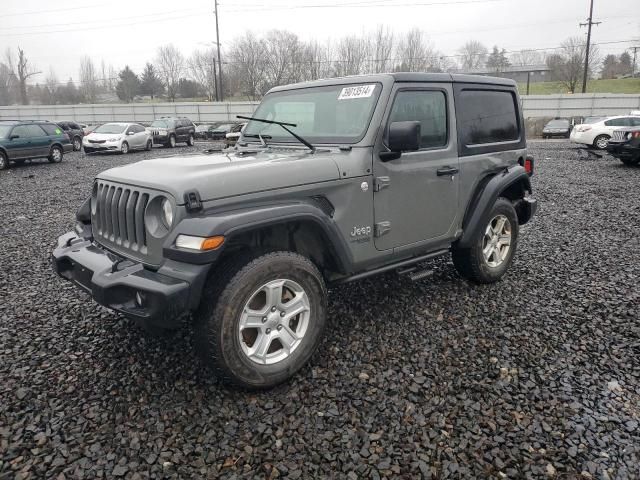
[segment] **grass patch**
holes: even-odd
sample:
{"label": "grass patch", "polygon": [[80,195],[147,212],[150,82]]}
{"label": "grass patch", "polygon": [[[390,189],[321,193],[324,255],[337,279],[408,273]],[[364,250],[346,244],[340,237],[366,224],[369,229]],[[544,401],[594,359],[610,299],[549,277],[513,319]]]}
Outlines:
{"label": "grass patch", "polygon": [[[640,78],[630,78],[626,79],[600,79],[587,81],[587,93],[603,93],[626,94],[640,94]],[[559,82],[538,82],[530,84],[530,95],[560,94],[568,94],[569,92],[567,88]],[[526,95],[526,84],[518,84],[519,91],[522,95]],[[580,80],[575,93],[581,93],[582,84]]]}

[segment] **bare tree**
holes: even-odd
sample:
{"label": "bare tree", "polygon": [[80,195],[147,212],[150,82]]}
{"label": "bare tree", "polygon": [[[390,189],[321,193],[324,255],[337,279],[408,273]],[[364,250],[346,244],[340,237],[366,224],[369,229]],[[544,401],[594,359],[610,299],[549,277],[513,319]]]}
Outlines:
{"label": "bare tree", "polygon": [[203,87],[209,101],[213,101],[216,97],[217,89],[216,62],[216,49],[212,47],[204,51],[195,50],[187,62],[190,73],[193,79]]}
{"label": "bare tree", "polygon": [[390,71],[392,68],[392,58],[394,47],[394,34],[389,28],[379,24],[375,31],[370,36],[368,40],[370,43],[369,51],[370,55],[370,65],[367,70],[371,73],[381,73]]}
{"label": "bare tree", "polygon": [[336,53],[337,57],[335,61],[334,69],[336,76],[342,76],[359,74],[363,72],[368,55],[368,44],[365,39],[355,36],[349,36],[341,38],[337,44]]}
{"label": "bare tree", "polygon": [[[581,36],[567,38],[562,44],[558,53],[548,56],[546,60],[548,68],[551,70],[551,76],[562,83],[572,94],[576,88],[583,75],[586,52],[586,42]],[[591,65],[596,65],[600,64],[600,55],[598,47],[592,44],[589,56]]]}
{"label": "bare tree", "polygon": [[27,84],[27,80],[31,77],[42,72],[40,72],[35,70],[30,64],[23,50],[18,46],[18,57],[16,62],[10,49],[7,49],[5,53],[6,65],[10,69],[11,75],[15,80],[19,91],[20,102],[24,105],[28,104]]}
{"label": "bare tree", "polygon": [[59,86],[59,81],[52,67],[50,69],[49,73],[46,78],[43,95],[43,100],[45,104],[56,104],[56,93]]}
{"label": "bare tree", "polygon": [[268,32],[263,42],[265,50],[264,53],[265,60],[264,77],[264,83],[262,86],[262,93],[275,86],[302,80],[301,71],[299,67],[302,60],[303,47],[297,36],[293,33],[281,30],[273,30]]}
{"label": "bare tree", "polygon": [[458,51],[460,68],[464,70],[472,70],[482,68],[486,64],[487,58],[488,50],[481,42],[474,40],[469,40]]}
{"label": "bare tree", "polygon": [[400,40],[398,47],[398,57],[399,63],[395,69],[402,71],[417,72],[432,71],[437,69],[438,61],[438,54],[428,41],[424,32],[416,28],[408,31]]}
{"label": "bare tree", "polygon": [[11,69],[6,63],[0,62],[0,105],[8,105],[12,103],[13,97],[13,90],[15,78]]}
{"label": "bare tree", "polygon": [[303,80],[313,80],[332,77],[333,73],[331,62],[331,45],[328,41],[324,46],[316,41],[306,44],[303,55],[302,66],[304,73]]}
{"label": "bare tree", "polygon": [[179,83],[180,79],[184,72],[185,68],[185,59],[181,52],[172,43],[158,48],[157,53],[157,58],[156,63],[159,68],[159,74],[163,80],[166,88],[168,97],[170,101],[174,101],[178,92]]}
{"label": "bare tree", "polygon": [[517,52],[510,54],[509,59],[511,64],[515,66],[530,66],[541,65],[545,63],[545,56],[544,52],[535,50],[522,50]]}
{"label": "bare tree", "polygon": [[265,68],[264,53],[264,43],[251,32],[247,32],[242,37],[236,38],[232,45],[229,55],[234,70],[233,76],[239,80],[239,88],[242,93],[253,100],[257,99],[260,95],[260,91]]}
{"label": "bare tree", "polygon": [[99,86],[98,81],[98,77],[96,68],[89,56],[86,55],[81,58],[79,75],[80,85],[80,92],[86,103],[94,103],[96,100]]}

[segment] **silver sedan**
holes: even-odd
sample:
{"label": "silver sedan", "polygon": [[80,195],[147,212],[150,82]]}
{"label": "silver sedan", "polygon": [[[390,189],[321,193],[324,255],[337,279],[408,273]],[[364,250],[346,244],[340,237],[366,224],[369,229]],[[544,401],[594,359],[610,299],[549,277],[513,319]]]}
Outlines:
{"label": "silver sedan", "polygon": [[88,135],[83,138],[83,148],[86,153],[103,152],[110,151],[125,154],[132,150],[151,150],[153,143],[151,135],[143,126],[136,123],[107,123],[100,126]]}

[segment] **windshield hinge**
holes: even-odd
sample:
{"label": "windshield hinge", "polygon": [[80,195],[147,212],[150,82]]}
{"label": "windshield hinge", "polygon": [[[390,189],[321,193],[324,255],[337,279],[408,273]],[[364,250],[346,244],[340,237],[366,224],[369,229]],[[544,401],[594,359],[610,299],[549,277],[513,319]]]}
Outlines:
{"label": "windshield hinge", "polygon": [[381,176],[383,177],[376,177],[374,180],[374,190],[375,192],[379,192],[381,190],[390,186],[390,177],[386,176]]}

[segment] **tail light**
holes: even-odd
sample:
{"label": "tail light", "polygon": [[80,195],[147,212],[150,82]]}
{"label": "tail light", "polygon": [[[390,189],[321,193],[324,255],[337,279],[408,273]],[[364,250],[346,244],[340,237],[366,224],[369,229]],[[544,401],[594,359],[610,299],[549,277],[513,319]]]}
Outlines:
{"label": "tail light", "polygon": [[534,168],[535,162],[533,157],[529,155],[527,155],[525,159],[520,158],[519,163],[522,167],[523,166],[526,172],[529,176],[532,176],[534,172]]}
{"label": "tail light", "polygon": [[635,131],[637,132],[632,132],[632,137],[635,138],[640,138],[640,131]]}

